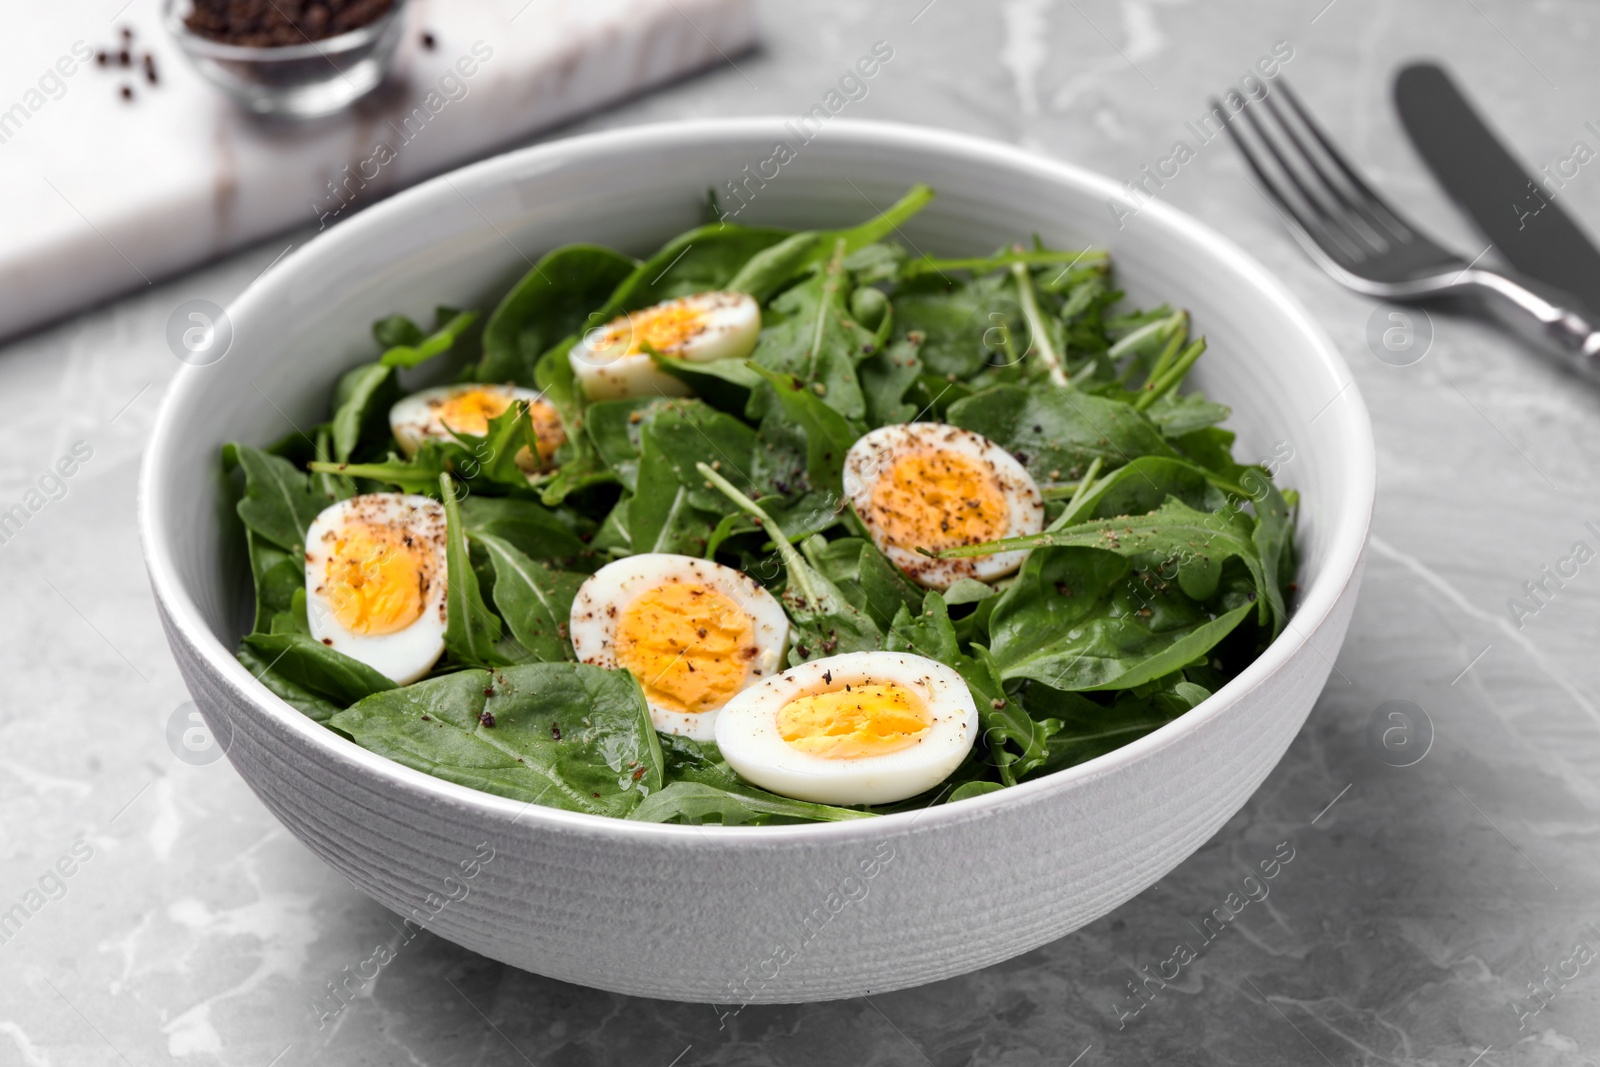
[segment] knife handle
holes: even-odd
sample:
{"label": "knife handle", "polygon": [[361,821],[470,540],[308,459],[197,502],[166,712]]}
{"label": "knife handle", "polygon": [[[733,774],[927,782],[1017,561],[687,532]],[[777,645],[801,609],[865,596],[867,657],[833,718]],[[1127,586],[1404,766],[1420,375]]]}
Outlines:
{"label": "knife handle", "polygon": [[1538,344],[1546,354],[1562,357],[1562,362],[1588,376],[1600,379],[1600,325],[1579,309],[1579,303],[1568,294],[1524,276],[1480,268],[1470,268],[1459,278],[1459,286],[1470,288],[1486,298],[1484,302],[1502,320]]}

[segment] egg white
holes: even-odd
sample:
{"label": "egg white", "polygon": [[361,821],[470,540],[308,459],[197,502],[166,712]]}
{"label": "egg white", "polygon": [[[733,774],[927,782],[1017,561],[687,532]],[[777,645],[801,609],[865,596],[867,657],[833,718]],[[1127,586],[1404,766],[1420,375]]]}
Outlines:
{"label": "egg white", "polygon": [[[379,493],[353,497],[329,506],[318,515],[307,531],[305,567],[308,623],[313,637],[337,651],[367,664],[399,684],[409,684],[426,675],[443,653],[446,615],[447,564],[445,554],[445,513],[442,504],[423,495]],[[433,579],[425,595],[422,612],[409,626],[390,634],[370,635],[351,632],[341,624],[323,588],[333,539],[358,516],[361,520],[400,528],[411,534],[420,547],[433,555]]]}
{"label": "egg white", "polygon": [[621,316],[586,333],[568,354],[576,378],[588,399],[596,400],[643,396],[682,396],[691,393],[684,382],[660,369],[648,353],[633,351],[639,320],[672,309],[690,309],[700,330],[681,342],[656,347],[661,356],[692,362],[708,362],[725,359],[745,359],[754,348],[762,325],[759,304],[744,293],[708,291],[664,302]]}
{"label": "egg white", "polygon": [[[838,805],[893,803],[932,789],[956,770],[971,749],[979,733],[978,711],[966,683],[953,668],[911,653],[870,651],[850,653],[807,662],[750,686],[724,706],[716,722],[715,739],[724,758],[738,774],[758,787],[795,799]],[[781,738],[777,715],[789,702],[806,696],[872,683],[900,685],[920,695],[933,719],[927,733],[911,746],[881,755],[852,758],[827,758],[802,751]]]}
{"label": "egg white", "polygon": [[875,543],[889,559],[925,588],[945,590],[963,576],[989,582],[1016,571],[1026,557],[1026,551],[999,552],[988,556],[953,559],[933,559],[916,552],[917,546],[891,546],[885,533],[876,526],[872,498],[879,481],[893,469],[896,461],[905,455],[930,449],[955,453],[974,461],[990,473],[1008,507],[1002,538],[1034,534],[1043,530],[1045,509],[1040,490],[1025,467],[995,442],[974,432],[941,423],[914,423],[883,426],[859,438],[845,455],[844,490]]}
{"label": "egg white", "polygon": [[[613,670],[621,666],[615,654],[615,632],[619,618],[638,597],[660,586],[674,581],[703,584],[717,590],[742,608],[750,616],[756,655],[748,662],[745,685],[777,672],[788,649],[789,621],[779,602],[756,580],[732,568],[701,558],[665,553],[643,553],[618,560],[601,568],[581,585],[575,597],[569,618],[569,636],[579,661]],[[659,705],[647,697],[653,724],[658,731],[701,740],[711,740],[719,709],[688,713]],[[639,679],[642,685],[651,679]]]}

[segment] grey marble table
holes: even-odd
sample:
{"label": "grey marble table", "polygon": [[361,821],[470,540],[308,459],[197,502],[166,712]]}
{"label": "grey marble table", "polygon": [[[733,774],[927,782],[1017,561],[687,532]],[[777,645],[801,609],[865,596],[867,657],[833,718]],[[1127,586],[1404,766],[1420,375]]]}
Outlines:
{"label": "grey marble table", "polygon": [[[1600,564],[1575,562],[1575,542],[1600,549],[1600,395],[1551,371],[1488,327],[1436,314],[1431,350],[1408,367],[1379,361],[1366,342],[1373,305],[1336,289],[1293,248],[1225,145],[1203,146],[1158,193],[1249,247],[1303,299],[1347,355],[1374,418],[1379,461],[1377,518],[1363,597],[1329,687],[1281,765],[1234,821],[1161,883],[1090,927],[989,971],[868,1000],[743,1010],[632,1000],[519,973],[422,934],[333,1022],[320,1028],[312,1000],[392,934],[390,919],[283,831],[224,762],[194,766],[175,757],[168,724],[187,698],[158,629],[134,528],[137,464],[175,361],[162,337],[170,310],[191,297],[227,302],[303,233],[295,233],[0,348],[0,509],[20,500],[68,455],[73,476],[44,482],[51,500],[1,545],[0,911],[24,900],[32,913],[0,943],[0,1064],[601,1064],[800,1063],[1585,1064],[1600,1058],[1600,583]],[[1582,0],[1239,0],[772,2],[762,7],[764,49],[573,128],[577,131],[675,117],[806,111],[879,39],[895,54],[848,114],[911,121],[988,135],[1130,180],[1171,153],[1210,95],[1235,82],[1280,41],[1293,51],[1283,70],[1381,184],[1439,235],[1476,254],[1482,245],[1443,201],[1401,137],[1387,99],[1389,74],[1406,57],[1433,54],[1450,62],[1529,161],[1554,167],[1597,142],[1600,10]],[[1265,899],[1247,906],[1175,981],[1141,999],[1130,992],[1283,841],[1294,851]],[[1420,706],[1433,726],[1426,758],[1402,768],[1368,737],[1373,712],[1390,700]],[[1600,224],[1600,165],[1583,164],[1558,193],[1570,212]]]}

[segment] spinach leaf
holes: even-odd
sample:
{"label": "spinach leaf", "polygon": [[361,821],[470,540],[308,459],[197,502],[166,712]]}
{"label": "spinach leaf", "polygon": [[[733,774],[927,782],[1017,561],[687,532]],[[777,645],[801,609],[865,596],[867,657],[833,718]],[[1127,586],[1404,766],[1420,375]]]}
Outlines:
{"label": "spinach leaf", "polygon": [[654,437],[648,433],[643,436],[638,478],[638,491],[629,499],[626,516],[630,550],[634,554],[646,552],[668,552],[700,556],[708,542],[719,517],[696,508],[691,501],[691,489],[680,480],[672,459],[663,451]]}
{"label": "spinach leaf", "polygon": [[393,681],[367,664],[336,651],[304,633],[280,633],[276,634],[251,634],[244,638],[244,647],[267,664],[273,672],[294,685],[341,707],[346,707],[372,694],[396,688]]}
{"label": "spinach leaf", "polygon": [[335,388],[332,424],[332,459],[339,463],[348,462],[363,442],[380,439],[387,440],[389,436],[387,416],[390,408],[400,399],[401,390],[392,368],[380,362],[358,366],[342,375]]}
{"label": "spinach leaf", "polygon": [[1072,388],[1041,389],[1020,385],[998,385],[951,404],[946,417],[950,423],[986,436],[1016,456],[1039,482],[1077,479],[1095,458],[1101,458],[1106,469],[1114,469],[1141,455],[1176,456],[1175,452],[1152,423],[1129,405]]}
{"label": "spinach leaf", "polygon": [[1168,497],[1161,507],[1144,515],[1095,520],[1029,536],[952,549],[939,555],[953,558],[986,554],[1002,550],[1059,547],[1096,548],[1148,564],[1164,578],[1174,579],[1186,595],[1198,601],[1207,600],[1215,593],[1224,561],[1237,556],[1248,568],[1259,594],[1260,620],[1265,623],[1270,600],[1269,583],[1253,541],[1252,520],[1241,512],[1226,510],[1200,512],[1174,497]]}
{"label": "spinach leaf", "polygon": [[325,723],[344,707],[281,675],[269,661],[264,659],[247,645],[241,645],[235,655],[241,664],[272,693],[316,722]]}
{"label": "spinach leaf", "polygon": [[1231,410],[1226,406],[1209,401],[1200,393],[1179,394],[1169,393],[1146,409],[1146,415],[1167,438],[1175,438],[1222,422],[1231,415]]}
{"label": "spinach leaf", "polygon": [[540,661],[575,660],[566,629],[573,599],[585,576],[551,569],[530,559],[506,541],[491,535],[479,534],[475,538],[487,551],[493,565],[495,579],[492,594],[495,606],[519,644]]}
{"label": "spinach leaf", "polygon": [[224,466],[230,468],[236,465],[244,470],[246,490],[236,506],[237,513],[248,529],[294,555],[303,552],[306,532],[327,502],[312,489],[308,477],[287,460],[246,445],[234,443],[224,446]]}
{"label": "spinach leaf", "polygon": [[501,620],[486,605],[481,595],[478,577],[471,564],[466,537],[452,478],[447,474],[440,474],[438,483],[446,514],[447,528],[446,551],[448,574],[447,580],[445,648],[454,661],[471,665],[498,666],[511,662],[498,647],[502,637]]}
{"label": "spinach leaf", "polygon": [[389,367],[414,367],[436,356],[449,352],[476,322],[478,315],[473,311],[461,311],[442,307],[438,309],[439,321],[433,333],[412,343],[405,343],[388,348],[381,357],[380,364]]}
{"label": "spinach leaf", "polygon": [[329,723],[366,748],[412,768],[461,784],[518,800],[590,814],[625,816],[646,796],[662,788],[662,757],[641,691],[628,673],[571,663],[535,663],[496,671],[468,670],[429,679],[369,698],[334,716]]}
{"label": "spinach leaf", "polygon": [[305,583],[304,555],[285,552],[251,530],[246,528],[245,534],[255,593],[254,632],[268,632],[274,615],[290,610],[295,590],[303,590]]}
{"label": "spinach leaf", "polygon": [[528,557],[537,560],[566,560],[583,555],[588,551],[581,537],[593,530],[593,523],[574,514],[560,515],[535,501],[511,497],[494,497],[470,495],[458,502],[465,530],[470,537],[480,539],[487,534],[504,540]]}
{"label": "spinach leaf", "polygon": [[560,247],[544,255],[506,295],[487,320],[483,334],[483,356],[474,373],[477,380],[487,382],[513,381],[526,387],[535,384],[535,368],[540,356],[565,338],[582,333],[586,327],[601,323],[589,321],[589,312],[600,307],[617,286],[632,274],[638,264],[630,257],[597,245],[577,244]]}

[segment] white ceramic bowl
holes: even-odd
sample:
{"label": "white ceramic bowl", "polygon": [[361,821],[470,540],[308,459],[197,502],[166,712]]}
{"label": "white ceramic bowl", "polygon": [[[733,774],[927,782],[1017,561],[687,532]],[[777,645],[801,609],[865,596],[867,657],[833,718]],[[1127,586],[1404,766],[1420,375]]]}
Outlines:
{"label": "white ceramic bowl", "polygon": [[[992,142],[907,126],[834,120],[808,144],[778,119],[673,123],[574,138],[490,159],[391,198],[317,238],[255,283],[232,307],[233,346],[218,363],[183,368],[166,400],[143,468],[141,522],[147,564],[171,645],[189,688],[244,779],[294,834],[376,901],[479,953],[540,974],[630,994],[723,1004],[833,999],[912,986],[994,964],[1075,930],[1149,887],[1215,833],[1263,781],[1298,730],[1327,678],[1353,609],[1374,497],[1374,458],[1368,417],[1347,369],[1320,328],[1266,271],[1232,244],[1162,203],[1149,203],[1119,231],[1106,203],[1119,189],[1110,180]],[[1300,596],[1291,626],[1252,666],[1192,712],[1114,753],[1040,780],[954,805],[851,823],[768,828],[653,826],[529,806],[448,783],[386,761],[308,720],[270,694],[231,655],[250,613],[246,561],[220,487],[218,447],[230,439],[262,443],[325,418],[330,386],[343,369],[371,357],[370,322],[395,310],[422,316],[438,303],[488,308],[541,252],[570,241],[596,241],[640,254],[700,221],[705,189],[760,174],[780,141],[797,151],[776,177],[748,179],[748,204],[736,221],[803,227],[849,225],[923,180],[940,194],[900,237],[929,254],[974,254],[1036,232],[1054,247],[1109,246],[1134,304],[1187,306],[1211,344],[1196,379],[1231,407],[1243,457],[1266,458],[1281,441],[1294,452],[1277,477],[1302,493]]]}

